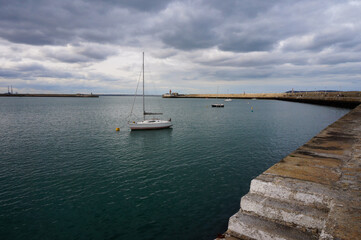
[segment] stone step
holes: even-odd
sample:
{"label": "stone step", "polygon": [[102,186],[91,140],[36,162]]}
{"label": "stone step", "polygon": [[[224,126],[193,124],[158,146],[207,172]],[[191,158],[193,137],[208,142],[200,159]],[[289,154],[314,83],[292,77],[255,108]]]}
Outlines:
{"label": "stone step", "polygon": [[275,221],[281,222],[288,225],[294,225],[299,226],[303,228],[317,230],[322,230],[325,224],[328,214],[328,209],[319,209],[312,206],[305,205],[301,205],[297,202],[288,201],[288,202],[277,199],[267,197],[260,195],[247,193],[241,200],[241,209],[246,212],[247,212]]}
{"label": "stone step", "polygon": [[265,220],[259,217],[242,212],[244,211],[240,211],[232,216],[229,221],[228,229],[227,233],[231,235],[240,239],[246,239],[269,240],[314,240],[318,239],[319,235],[311,232],[304,232],[295,228],[290,227],[276,223],[271,221]]}
{"label": "stone step", "polygon": [[301,203],[305,205],[311,205],[318,208],[329,208],[330,203],[337,195],[330,186],[327,186],[312,182],[306,181],[302,181],[298,179],[286,178],[269,174],[263,173],[256,178],[251,181],[250,193],[262,195],[268,197],[285,201],[296,201]]}

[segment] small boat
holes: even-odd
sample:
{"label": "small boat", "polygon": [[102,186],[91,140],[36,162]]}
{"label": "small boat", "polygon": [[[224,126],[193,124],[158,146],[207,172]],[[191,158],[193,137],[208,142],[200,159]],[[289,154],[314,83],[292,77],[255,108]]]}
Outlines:
{"label": "small boat", "polygon": [[[217,104],[213,104],[210,106],[218,108],[224,107],[224,104],[216,103]],[[218,98],[218,87],[217,90],[216,101]]]}
{"label": "small boat", "polygon": [[[226,102],[231,102],[233,100],[229,97],[224,100]],[[229,95],[229,91],[227,91],[227,95]]]}
{"label": "small boat", "polygon": [[143,67],[142,65],[143,71],[143,98],[143,121],[128,121],[128,125],[131,130],[153,130],[169,128],[173,125],[172,124],[171,119],[167,120],[163,120],[155,119],[148,120],[144,117],[147,115],[162,115],[162,113],[156,113],[146,112],[145,109],[145,105],[144,86],[144,51],[143,53]]}
{"label": "small boat", "polygon": [[224,107],[224,104],[212,104],[212,107],[218,107],[216,108],[223,107]]}

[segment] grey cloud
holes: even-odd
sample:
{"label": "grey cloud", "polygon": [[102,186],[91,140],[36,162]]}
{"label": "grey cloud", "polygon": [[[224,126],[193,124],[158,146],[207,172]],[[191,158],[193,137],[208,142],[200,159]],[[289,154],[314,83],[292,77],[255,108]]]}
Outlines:
{"label": "grey cloud", "polygon": [[[11,42],[33,45],[64,45],[68,43],[75,43],[81,41],[106,42],[117,42],[121,36],[118,32],[122,30],[121,24],[126,24],[127,14],[128,11],[119,12],[114,12],[114,8],[107,6],[103,6],[99,1],[92,4],[86,1],[80,0],[71,1],[67,0],[61,1],[13,1],[5,1],[0,9],[0,37],[6,39]],[[117,14],[115,19],[113,14]]]}
{"label": "grey cloud", "polygon": [[254,0],[250,1],[246,0],[229,0],[225,1],[213,0],[203,0],[203,4],[211,8],[217,9],[223,13],[222,15],[226,18],[233,18],[236,20],[253,19],[259,15],[263,14],[268,11],[274,6],[278,4],[278,5],[282,5],[288,1],[278,0],[279,1],[271,0],[267,1],[261,0]]}
{"label": "grey cloud", "polygon": [[70,45],[66,48],[59,48],[55,50],[51,49],[43,49],[43,53],[45,57],[54,59],[61,62],[70,63],[78,63],[89,62],[100,61],[104,60],[110,56],[115,55],[119,52],[113,48],[109,46],[103,45],[95,45],[85,46],[76,44],[74,45]]}
{"label": "grey cloud", "polygon": [[42,78],[46,77],[51,78],[81,78],[80,74],[76,74],[64,71],[50,69],[40,64],[36,64],[32,63],[33,64],[20,64],[16,66],[9,68],[4,68],[0,69],[0,77],[15,78],[26,80],[34,80],[38,78]]}
{"label": "grey cloud", "polygon": [[260,36],[258,38],[257,36],[251,37],[247,35],[245,36],[230,35],[234,37],[227,38],[227,40],[219,46],[220,49],[226,51],[242,52],[263,51],[267,51],[271,50],[276,42],[274,39]]}
{"label": "grey cloud", "polygon": [[[47,78],[70,79],[74,79],[95,80],[99,80],[109,82],[115,82],[120,80],[123,82],[131,81],[133,80],[128,80],[117,77],[114,77],[106,74],[100,73],[92,73],[86,74],[70,72],[63,69],[52,69],[36,63],[31,63],[27,64],[19,64],[10,68],[0,68],[0,77],[9,78],[16,78],[26,80],[35,80],[39,78]],[[75,82],[72,83],[75,84]]]}
{"label": "grey cloud", "polygon": [[16,70],[9,69],[6,69],[0,68],[0,78],[16,78],[20,75],[19,74]]}
{"label": "grey cloud", "polygon": [[[187,72],[181,75],[202,81],[202,73],[214,81],[221,79],[232,81],[241,79],[292,78],[325,77],[327,73],[339,76],[346,74],[348,68],[352,73],[361,60],[361,29],[360,6],[357,1],[320,0],[316,1],[258,0],[249,1],[243,0],[197,0],[193,1],[159,0],[152,1],[144,0],[127,1],[107,0],[102,1],[90,0],[35,0],[19,1],[0,0],[0,47],[7,49],[0,54],[0,60],[7,63],[42,61],[43,65],[31,65],[0,69],[0,75],[4,78],[25,78],[50,77],[82,79],[92,78],[110,82],[118,80],[103,73],[83,75],[76,73],[80,64],[94,66],[98,63],[116,55],[120,60],[123,56],[113,49],[122,49],[132,51],[146,49],[158,62],[159,66],[184,65]],[[58,62],[65,63],[70,73],[57,69]],[[326,68],[324,72],[319,65],[335,66]],[[162,70],[165,78],[170,79],[166,70]],[[356,80],[359,73],[354,73]],[[167,62],[172,57],[171,63]]]}
{"label": "grey cloud", "polygon": [[169,58],[177,55],[178,53],[179,52],[173,49],[157,49],[155,50],[151,50],[151,55],[156,58],[163,59]]}
{"label": "grey cloud", "polygon": [[[349,19],[345,16],[352,10],[345,7],[344,19],[335,20],[333,10],[328,6],[332,6],[334,1],[304,1],[300,2],[280,1],[268,2],[267,6],[261,9],[256,16],[245,18],[237,17],[236,15],[230,16],[227,24],[223,28],[222,36],[220,40],[217,44],[220,49],[226,51],[240,52],[263,51],[270,51],[278,47],[278,44],[285,39],[292,38],[297,39],[303,36],[314,36],[313,42],[303,46],[299,41],[284,48],[287,51],[293,50],[300,51],[305,50],[316,51],[320,51],[328,47],[349,47],[360,42],[360,29],[358,23],[354,28],[349,25],[355,25],[355,22],[361,20],[353,15],[352,19]],[[246,11],[248,6],[244,6],[241,11]]]}
{"label": "grey cloud", "polygon": [[361,34],[359,33],[359,29],[352,29],[345,27],[346,28],[333,29],[312,33],[308,36],[293,37],[293,38],[288,40],[282,50],[289,51],[310,51],[319,52],[327,48],[336,48],[340,50],[355,48],[361,45]]}
{"label": "grey cloud", "polygon": [[351,52],[346,52],[344,53],[336,53],[318,56],[315,60],[316,63],[319,64],[323,64],[332,65],[348,63],[357,62],[361,62],[361,54],[358,52],[355,53]]}
{"label": "grey cloud", "polygon": [[202,26],[202,22],[193,22],[185,26],[175,27],[176,29],[163,34],[162,39],[164,43],[175,48],[183,50],[187,50],[207,48],[213,46],[215,43],[214,39],[212,39],[212,31],[206,29],[205,26]]}
{"label": "grey cloud", "polygon": [[214,46],[218,37],[217,36],[216,28],[221,20],[220,12],[216,9],[212,8],[207,8],[200,4],[200,2],[189,2],[177,2],[168,5],[168,8],[161,12],[156,26],[150,29],[153,31],[156,30],[160,31],[157,35],[163,43],[170,47],[182,50],[202,49]]}
{"label": "grey cloud", "polygon": [[352,29],[339,29],[341,30],[336,30],[324,33],[318,34],[316,36],[314,40],[314,43],[311,49],[314,50],[321,50],[326,47],[331,47],[333,46],[341,48],[349,48],[360,44],[361,37],[361,33],[359,31],[360,29],[350,30]]}
{"label": "grey cloud", "polygon": [[219,79],[231,81],[238,81],[242,79],[247,80],[251,79],[253,80],[260,79],[260,80],[271,76],[274,74],[272,70],[273,69],[264,69],[255,71],[254,69],[246,69],[248,70],[238,71],[231,71],[233,72],[225,71],[218,71],[214,73],[214,79]]}
{"label": "grey cloud", "polygon": [[266,67],[270,66],[286,64],[301,65],[307,65],[309,60],[310,55],[286,54],[282,54],[274,52],[268,53],[264,52],[256,55],[235,55],[224,57],[220,57],[212,59],[212,58],[203,57],[195,58],[194,61],[195,62],[205,66],[224,67],[233,67],[237,68],[244,67]]}
{"label": "grey cloud", "polygon": [[71,63],[75,63],[86,62],[90,60],[86,57],[86,56],[70,52],[56,51],[45,51],[45,56],[48,58],[54,59],[61,62]]}
{"label": "grey cloud", "polygon": [[121,77],[116,77],[101,73],[91,73],[87,75],[87,79],[95,80],[99,80],[103,82],[112,82],[117,83],[115,82],[120,82],[123,84],[134,84],[134,79],[128,79]]}
{"label": "grey cloud", "polygon": [[22,43],[32,45],[49,45],[54,44],[54,39],[48,37],[46,33],[38,31],[37,32],[33,30],[34,31],[19,30],[21,31],[16,31],[4,32],[1,36],[11,42],[18,43]]}
{"label": "grey cloud", "polygon": [[126,0],[106,0],[102,2],[111,6],[117,5],[126,8],[130,8],[135,9],[141,11],[158,11],[166,7],[167,5],[170,1],[168,0],[151,0],[153,1],[145,0],[130,0],[132,1]]}
{"label": "grey cloud", "polygon": [[[345,47],[358,43],[347,40],[350,34],[360,35],[355,31],[344,34],[340,32],[317,34],[324,27],[331,27],[329,20],[324,20],[325,16],[318,11],[334,1],[321,1],[311,2],[305,1],[298,3],[287,1],[241,1],[237,0],[221,1],[212,0],[186,1],[172,1],[162,0],[152,1],[142,0],[128,1],[124,0],[118,1],[113,0],[99,1],[92,0],[88,1],[82,0],[47,1],[43,0],[35,1],[16,1],[2,1],[0,11],[0,37],[12,42],[33,45],[58,45],[75,44],[79,42],[87,42],[137,46],[148,45],[157,45],[160,41],[168,47],[186,51],[190,50],[217,47],[224,51],[240,52],[263,51],[269,51],[276,47],[279,42],[290,37],[316,33],[313,45],[307,46],[311,50],[316,51],[335,44],[341,47]],[[297,50],[295,46],[290,45],[284,50]],[[68,61],[77,61],[76,57]],[[353,20],[358,20],[354,13]],[[148,24],[156,19],[155,24]]]}
{"label": "grey cloud", "polygon": [[90,47],[92,48],[86,47],[88,48],[81,49],[79,52],[79,53],[92,59],[99,60],[103,60],[107,58],[108,56],[115,55],[117,52],[117,50],[112,50],[108,48],[94,47]]}

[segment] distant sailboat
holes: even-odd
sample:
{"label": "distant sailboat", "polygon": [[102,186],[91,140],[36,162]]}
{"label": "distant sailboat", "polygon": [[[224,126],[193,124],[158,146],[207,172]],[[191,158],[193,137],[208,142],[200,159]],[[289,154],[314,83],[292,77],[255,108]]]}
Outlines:
{"label": "distant sailboat", "polygon": [[212,107],[218,107],[216,108],[220,107],[224,107],[224,104],[220,104],[216,103],[218,104],[212,104]]}
{"label": "distant sailboat", "polygon": [[142,65],[143,73],[143,95],[142,93],[143,101],[143,121],[137,121],[139,122],[134,121],[130,121],[129,120],[128,125],[131,130],[153,130],[169,128],[172,126],[171,119],[167,120],[163,120],[155,119],[147,120],[145,116],[148,115],[162,115],[162,113],[156,113],[146,112],[145,109],[145,104],[144,85],[144,51],[143,53],[143,67]]}
{"label": "distant sailboat", "polygon": [[[232,100],[232,99],[228,97],[228,98],[223,101],[227,102],[231,102]],[[227,95],[229,95],[229,92],[227,90]]]}
{"label": "distant sailboat", "polygon": [[[216,103],[214,104],[213,104],[210,106],[218,108],[223,107],[224,107],[224,104]],[[218,87],[217,90],[216,101],[218,98]]]}

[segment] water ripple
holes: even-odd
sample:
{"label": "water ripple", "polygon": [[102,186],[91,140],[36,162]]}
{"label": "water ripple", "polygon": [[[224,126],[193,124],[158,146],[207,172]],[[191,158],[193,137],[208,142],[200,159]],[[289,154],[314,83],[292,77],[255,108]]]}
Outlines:
{"label": "water ripple", "polygon": [[[163,101],[164,109],[172,118],[175,128],[162,131],[130,132],[125,124],[132,98],[102,97],[98,99],[24,98],[3,99],[0,103],[0,150],[0,221],[0,236],[5,239],[166,239],[211,239],[225,230],[229,217],[238,210],[240,197],[248,191],[250,180],[302,144],[329,124],[344,114],[348,110],[302,104],[272,101],[253,101],[254,112],[250,111],[247,101],[237,100],[228,103],[224,109],[213,109],[209,107],[213,100],[199,99],[170,99],[148,98],[149,102]],[[121,127],[119,132],[114,131],[115,127]]]}

